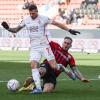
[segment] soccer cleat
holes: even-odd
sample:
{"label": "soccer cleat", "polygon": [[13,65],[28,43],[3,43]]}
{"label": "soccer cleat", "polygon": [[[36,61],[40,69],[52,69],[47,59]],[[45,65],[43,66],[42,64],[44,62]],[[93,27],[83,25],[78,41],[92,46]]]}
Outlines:
{"label": "soccer cleat", "polygon": [[24,87],[25,86],[21,87],[18,91],[20,92],[21,91],[30,91],[34,89],[35,85],[33,84],[28,85],[30,86]]}
{"label": "soccer cleat", "polygon": [[38,94],[42,93],[42,89],[38,89],[36,88],[34,89],[29,93],[34,94]]}
{"label": "soccer cleat", "polygon": [[23,86],[23,87],[27,87],[31,84],[35,82],[33,81],[32,77],[27,77],[27,78],[24,83]]}

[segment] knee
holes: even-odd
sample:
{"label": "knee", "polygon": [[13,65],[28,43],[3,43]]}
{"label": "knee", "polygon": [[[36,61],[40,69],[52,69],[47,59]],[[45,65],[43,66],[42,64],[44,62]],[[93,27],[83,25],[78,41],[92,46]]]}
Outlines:
{"label": "knee", "polygon": [[50,83],[47,83],[44,85],[43,92],[48,93],[53,92],[54,88],[54,84]]}
{"label": "knee", "polygon": [[49,93],[53,92],[54,89],[52,88],[44,88],[43,91],[45,93]]}
{"label": "knee", "polygon": [[54,60],[50,60],[49,63],[51,67],[51,68],[56,69],[57,65],[56,61]]}
{"label": "knee", "polygon": [[39,64],[35,61],[31,61],[31,68],[33,68],[33,69],[38,67]]}

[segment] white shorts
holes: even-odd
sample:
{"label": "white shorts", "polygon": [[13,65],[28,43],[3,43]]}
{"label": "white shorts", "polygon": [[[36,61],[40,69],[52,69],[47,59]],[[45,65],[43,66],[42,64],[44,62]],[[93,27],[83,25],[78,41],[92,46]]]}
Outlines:
{"label": "white shorts", "polygon": [[55,58],[50,46],[46,47],[44,47],[37,49],[32,49],[30,52],[30,61],[34,60],[38,62],[40,61],[41,57],[45,58],[49,61],[55,59]]}

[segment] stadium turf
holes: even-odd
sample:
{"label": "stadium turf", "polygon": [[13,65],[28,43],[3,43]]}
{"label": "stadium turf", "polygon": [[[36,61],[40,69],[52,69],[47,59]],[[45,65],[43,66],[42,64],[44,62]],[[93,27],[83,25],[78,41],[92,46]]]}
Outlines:
{"label": "stadium turf", "polygon": [[76,64],[78,65],[79,69],[86,77],[90,79],[90,83],[83,83],[78,80],[74,81],[71,80],[63,74],[58,78],[57,82],[57,86],[54,92],[53,93],[39,94],[31,94],[28,92],[10,92],[6,87],[7,81],[10,79],[14,78],[20,81],[20,85],[24,81],[27,76],[31,75],[31,70],[30,65],[28,61],[28,53],[30,52],[14,51],[0,51],[0,100],[100,100],[100,79],[98,79],[98,75],[100,75],[100,53],[95,54],[79,53],[73,53],[74,56],[76,60]]}

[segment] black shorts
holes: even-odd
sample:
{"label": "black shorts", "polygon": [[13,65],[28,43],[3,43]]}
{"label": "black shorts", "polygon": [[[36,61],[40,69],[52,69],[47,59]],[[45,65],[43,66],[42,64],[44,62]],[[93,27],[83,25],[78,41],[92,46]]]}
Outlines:
{"label": "black shorts", "polygon": [[54,84],[55,87],[56,83],[56,76],[54,71],[47,62],[45,65],[46,66],[42,66],[46,68],[46,74],[42,77],[43,81],[43,87],[45,83],[50,83]]}

